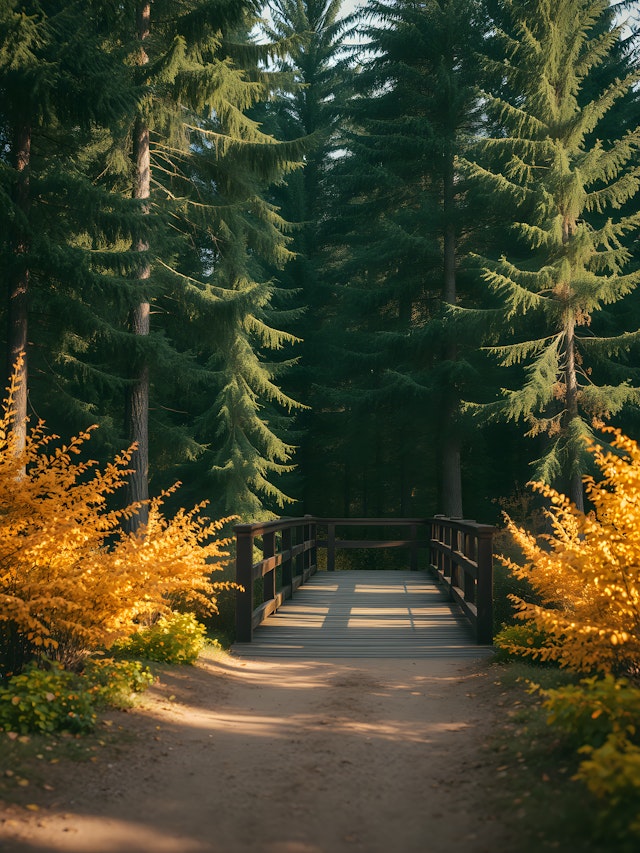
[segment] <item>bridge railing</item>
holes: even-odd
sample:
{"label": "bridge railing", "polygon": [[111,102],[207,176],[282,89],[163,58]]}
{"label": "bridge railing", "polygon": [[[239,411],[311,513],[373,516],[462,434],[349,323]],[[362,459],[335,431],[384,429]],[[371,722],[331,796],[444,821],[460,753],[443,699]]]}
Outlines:
{"label": "bridge railing", "polygon": [[[411,570],[419,569],[419,549],[425,548],[429,550],[428,566],[442,585],[447,589],[450,599],[458,603],[474,628],[478,644],[491,644],[493,635],[492,594],[492,540],[494,528],[474,521],[436,516],[432,518],[404,518],[351,519],[306,516],[299,518],[283,518],[272,521],[236,525],[236,581],[242,588],[236,595],[236,638],[238,642],[251,642],[254,630],[317,570],[317,548],[327,548],[327,571],[334,571],[336,550],[350,548],[409,548]],[[340,527],[408,528],[408,536],[403,539],[374,539],[360,540],[336,538],[336,529]],[[262,601],[255,601],[256,582],[259,578],[263,580]],[[317,526],[327,529],[327,539],[317,539]],[[254,563],[256,553],[262,558]]]}
{"label": "bridge railing", "polygon": [[[251,642],[254,628],[280,607],[284,600],[292,596],[296,588],[310,577],[317,569],[316,521],[311,515],[299,518],[283,518],[272,521],[236,525],[234,529],[236,537],[236,582],[243,588],[236,593],[236,638],[238,642]],[[255,604],[255,581],[263,579],[262,603]],[[255,550],[261,551],[262,559],[254,562]],[[279,584],[277,570],[280,566],[281,570]]]}
{"label": "bridge railing", "polygon": [[[327,540],[317,540],[318,547],[327,548],[327,571],[334,571],[336,551],[340,549],[387,548],[408,548],[410,552],[410,567],[413,572],[418,569],[419,555],[419,548],[426,548],[430,546],[428,531],[431,520],[420,518],[316,518],[317,524],[327,528]],[[336,528],[343,527],[407,528],[408,537],[402,539],[376,539],[358,540],[346,538],[336,538]],[[423,538],[418,538],[420,532]]]}
{"label": "bridge railing", "polygon": [[474,628],[478,644],[491,644],[493,640],[493,543],[494,527],[467,520],[435,516],[431,520],[430,567],[438,579],[448,590],[450,599],[458,603]]}

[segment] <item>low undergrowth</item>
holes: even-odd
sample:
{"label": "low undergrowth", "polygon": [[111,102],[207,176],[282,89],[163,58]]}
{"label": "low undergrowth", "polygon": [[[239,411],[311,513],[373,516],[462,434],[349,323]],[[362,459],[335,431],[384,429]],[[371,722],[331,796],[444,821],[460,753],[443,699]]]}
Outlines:
{"label": "low undergrowth", "polygon": [[[640,553],[640,445],[614,429],[601,427],[613,436],[609,450],[592,443],[589,447],[602,479],[585,478],[586,493],[594,509],[585,514],[564,495],[542,483],[531,484],[547,501],[545,515],[549,532],[542,534],[506,516],[506,532],[517,547],[514,554],[503,554],[501,560],[506,579],[524,586],[509,595],[515,624],[505,624],[495,637],[499,659],[513,662],[504,671],[513,674],[525,659],[537,663],[519,690],[530,698],[513,717],[513,726],[521,725],[515,736],[500,745],[507,754],[517,748],[516,760],[539,775],[526,774],[528,782],[521,799],[540,791],[534,809],[519,807],[524,813],[536,816],[531,828],[543,839],[545,822],[554,828],[549,837],[570,850],[635,851],[640,848]],[[545,797],[545,789],[551,785],[553,794]]]}
{"label": "low undergrowth", "polygon": [[[505,721],[487,747],[488,759],[495,766],[496,784],[492,795],[501,817],[518,838],[518,853],[533,853],[542,850],[560,850],[575,853],[631,853],[639,848],[636,822],[639,801],[636,777],[621,770],[620,761],[607,764],[607,749],[612,732],[640,724],[640,692],[628,682],[620,697],[619,680],[589,679],[587,684],[578,674],[556,668],[521,662],[495,664],[496,683],[501,689],[499,703],[505,709]],[[605,756],[597,754],[605,746]],[[585,768],[585,761],[595,763]]]}

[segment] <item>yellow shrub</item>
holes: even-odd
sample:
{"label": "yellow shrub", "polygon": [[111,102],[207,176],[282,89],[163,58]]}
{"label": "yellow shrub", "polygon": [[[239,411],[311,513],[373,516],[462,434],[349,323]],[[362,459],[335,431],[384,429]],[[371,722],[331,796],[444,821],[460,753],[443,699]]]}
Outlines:
{"label": "yellow shrub", "polygon": [[11,428],[15,387],[11,386],[0,420],[0,638],[4,638],[7,671],[16,668],[5,648],[17,638],[33,649],[70,664],[91,649],[106,647],[135,631],[139,623],[151,621],[179,600],[206,612],[215,612],[215,593],[229,583],[212,583],[211,573],[224,565],[228,540],[216,538],[226,520],[211,522],[201,516],[203,503],[188,511],[182,509],[170,520],[162,516],[162,496],[151,501],[148,526],[136,535],[124,534],[121,521],[135,509],[113,510],[108,507],[108,497],[126,483],[131,452],[125,452],[100,471],[94,461],[75,461],[91,431],[81,433],[64,446],[54,446],[56,437],[46,436],[42,422],[32,430],[22,451]]}
{"label": "yellow shrub", "polygon": [[510,651],[557,662],[576,671],[623,671],[636,669],[640,663],[640,450],[639,445],[616,430],[606,428],[615,435],[612,444],[616,451],[604,451],[594,446],[590,449],[603,477],[599,482],[586,478],[586,490],[596,511],[586,514],[578,511],[565,496],[543,484],[536,483],[532,486],[550,500],[552,535],[536,538],[507,518],[508,529],[522,550],[527,561],[524,567],[505,557],[503,561],[518,579],[527,579],[543,604],[536,605],[512,595],[518,618],[531,622],[551,640],[540,649],[513,646]]}

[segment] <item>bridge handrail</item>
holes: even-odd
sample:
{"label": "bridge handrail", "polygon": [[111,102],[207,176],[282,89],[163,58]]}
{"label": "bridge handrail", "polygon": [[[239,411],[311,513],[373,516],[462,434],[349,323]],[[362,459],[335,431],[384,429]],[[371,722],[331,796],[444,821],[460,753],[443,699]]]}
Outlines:
{"label": "bridge handrail", "polygon": [[[285,599],[291,597],[296,588],[317,571],[316,520],[311,515],[298,518],[283,518],[270,521],[235,525],[234,530],[236,537],[236,581],[243,589],[236,594],[236,641],[241,642],[251,642],[254,629],[281,606]],[[263,602],[254,608],[254,581],[263,577]],[[262,559],[254,564],[254,547],[261,536]],[[276,568],[282,566],[282,583],[278,590]],[[278,543],[275,534],[280,534]]]}
{"label": "bridge handrail", "polygon": [[493,640],[493,536],[496,528],[471,520],[450,518],[438,514],[431,519],[430,568],[440,582],[447,588],[450,599],[458,603],[474,628],[478,645],[491,644]]}
{"label": "bridge handrail", "polygon": [[[409,547],[411,570],[418,570],[418,553],[420,548],[429,548],[429,568],[445,587],[451,600],[457,601],[474,628],[478,644],[491,644],[493,635],[492,618],[492,539],[495,528],[469,520],[437,516],[427,518],[321,518],[315,515],[236,525],[236,581],[244,588],[236,595],[236,638],[238,642],[251,642],[255,628],[282,605],[317,569],[317,548],[327,548],[327,571],[335,571],[335,551],[341,548]],[[336,539],[336,526],[409,527],[409,538],[398,540],[360,540]],[[254,581],[263,577],[263,602],[254,607]],[[257,538],[261,538],[262,559],[254,563],[254,551]],[[327,540],[317,539],[318,525],[327,527]],[[429,538],[418,538],[419,527],[429,527]],[[281,583],[278,589],[276,569],[282,565]]]}

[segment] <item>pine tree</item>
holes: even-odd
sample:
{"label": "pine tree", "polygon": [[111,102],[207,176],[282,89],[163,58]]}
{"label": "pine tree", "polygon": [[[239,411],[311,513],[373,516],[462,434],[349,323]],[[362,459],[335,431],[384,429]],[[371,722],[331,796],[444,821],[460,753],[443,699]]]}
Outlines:
{"label": "pine tree", "polygon": [[[274,287],[263,275],[262,264],[281,266],[290,255],[286,247],[286,223],[265,197],[268,186],[299,164],[300,145],[276,142],[249,114],[253,105],[269,97],[275,84],[272,73],[260,68],[258,61],[271,48],[258,48],[245,38],[253,19],[234,6],[235,20],[229,17],[223,33],[201,19],[193,42],[188,42],[168,86],[153,93],[163,96],[154,117],[156,132],[151,135],[151,168],[155,186],[151,200],[171,227],[172,239],[151,247],[153,303],[160,327],[191,363],[179,378],[164,372],[164,384],[176,398],[164,397],[175,411],[171,421],[174,431],[182,425],[190,438],[185,449],[189,457],[201,456],[197,469],[189,472],[209,494],[215,484],[217,506],[251,519],[268,513],[288,500],[275,482],[279,474],[288,469],[293,448],[282,435],[286,428],[286,412],[297,404],[279,388],[279,378],[287,364],[276,353],[295,339],[278,328]],[[202,475],[205,468],[213,474],[213,482]]]}
{"label": "pine tree", "polygon": [[[149,474],[149,450],[148,427],[149,401],[149,365],[145,358],[133,366],[134,374],[126,394],[125,417],[126,427],[130,440],[135,446],[132,462],[133,472],[128,479],[126,504],[140,503],[140,508],[127,522],[132,531],[148,522]],[[151,190],[150,132],[149,118],[143,106],[136,116],[133,131],[133,147],[132,156],[134,167],[133,198],[141,202],[141,215],[148,215]],[[136,336],[147,337],[150,331],[150,297],[143,289],[151,274],[151,265],[148,255],[150,246],[146,235],[140,234],[131,246],[142,258],[137,274],[142,292],[139,300],[131,308],[129,324],[131,332]],[[147,0],[142,0],[137,7],[137,37],[140,43],[136,64],[142,69],[149,64],[149,56],[144,47],[150,35],[151,15],[151,3]]]}
{"label": "pine tree", "polygon": [[310,146],[305,155],[304,169],[292,172],[273,194],[273,200],[294,227],[290,248],[294,254],[283,271],[272,271],[282,290],[290,295],[289,302],[301,306],[302,310],[292,329],[300,339],[299,362],[284,379],[289,393],[309,406],[295,418],[300,444],[297,454],[300,471],[291,485],[300,496],[306,512],[326,512],[316,501],[316,486],[326,461],[320,449],[318,432],[323,418],[324,398],[321,388],[331,373],[331,349],[327,346],[326,323],[332,292],[323,271],[326,260],[321,236],[322,224],[333,215],[333,199],[329,179],[330,165],[341,144],[341,126],[351,89],[350,42],[355,18],[341,15],[342,0],[275,0],[269,5],[270,21],[262,30],[272,42],[286,45],[286,53],[276,61],[276,68],[293,80],[292,84],[279,93],[259,117],[279,138],[292,139],[307,138]]}
{"label": "pine tree", "polygon": [[491,416],[528,422],[530,436],[547,435],[547,445],[535,475],[546,482],[561,483],[580,510],[583,506],[582,478],[588,461],[584,438],[591,436],[593,419],[611,417],[626,405],[640,402],[635,370],[624,363],[624,355],[640,338],[634,327],[601,334],[606,308],[630,295],[640,282],[640,271],[625,271],[631,256],[624,237],[639,227],[640,216],[633,210],[616,213],[638,193],[640,175],[637,163],[640,130],[637,126],[614,139],[598,132],[616,103],[628,93],[638,78],[637,72],[592,88],[595,76],[620,39],[620,27],[608,25],[610,15],[607,0],[572,0],[509,3],[507,25],[496,29],[502,55],[492,65],[507,81],[500,95],[488,95],[486,104],[506,130],[481,144],[485,159],[478,158],[470,170],[477,180],[514,209],[513,229],[519,241],[519,258],[514,251],[485,267],[484,280],[501,301],[503,334],[511,339],[492,349],[505,367],[521,365],[521,387],[503,392],[503,399],[489,406]]}
{"label": "pine tree", "polygon": [[438,506],[453,515],[462,515],[460,394],[467,366],[455,336],[461,337],[458,328],[449,322],[445,306],[463,299],[459,266],[469,241],[470,199],[456,163],[477,123],[474,47],[482,38],[482,23],[477,4],[452,0],[424,3],[407,0],[397,3],[376,2],[366,7],[372,21],[361,28],[370,41],[354,81],[359,96],[352,100],[344,156],[334,167],[341,209],[333,228],[335,272],[342,303],[336,326],[349,316],[344,378],[346,395],[358,400],[358,445],[364,445],[363,435],[372,435],[362,464],[369,466],[371,457],[381,461],[375,466],[379,481],[373,490],[394,498],[390,511],[409,513],[412,504],[422,511],[432,510],[437,498],[424,481],[433,479],[433,465],[440,459]]}
{"label": "pine tree", "polygon": [[42,370],[43,361],[28,343],[36,336],[29,326],[34,315],[41,325],[47,312],[42,305],[72,281],[78,284],[92,275],[93,260],[78,236],[117,228],[115,222],[128,214],[117,203],[101,220],[95,213],[103,207],[103,194],[78,167],[79,154],[97,123],[115,120],[132,101],[119,72],[119,62],[101,50],[110,18],[90,3],[40,3],[11,1],[0,8],[0,131],[0,188],[4,238],[1,245],[3,281],[8,291],[7,337],[8,375],[12,375],[19,354],[24,352],[15,413],[16,425],[24,443],[30,375],[27,367],[31,354],[36,355],[35,374]]}

